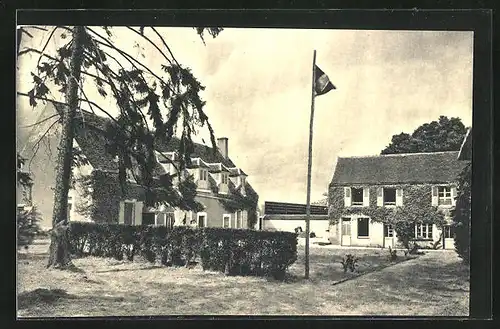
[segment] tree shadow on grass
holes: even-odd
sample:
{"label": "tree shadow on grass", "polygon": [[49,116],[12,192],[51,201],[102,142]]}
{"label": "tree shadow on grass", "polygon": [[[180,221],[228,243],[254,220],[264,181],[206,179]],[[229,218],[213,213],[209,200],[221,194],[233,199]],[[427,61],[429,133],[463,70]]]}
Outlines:
{"label": "tree shadow on grass", "polygon": [[113,296],[80,296],[69,294],[63,289],[51,289],[37,288],[36,290],[20,293],[18,296],[18,309],[25,309],[39,306],[44,305],[54,305],[59,302],[70,300],[92,300],[93,302],[102,301],[121,302],[125,300],[125,298],[120,296],[115,297]]}
{"label": "tree shadow on grass", "polygon": [[113,269],[101,271],[97,271],[94,273],[102,273],[117,272],[130,271],[149,270],[153,269],[164,268],[163,266],[155,265],[150,265],[152,266],[148,266],[139,268],[133,268],[117,269]]}
{"label": "tree shadow on grass", "polygon": [[62,298],[71,299],[75,297],[68,294],[65,290],[61,289],[49,289],[39,288],[32,291],[25,292],[18,294],[18,308],[21,309],[27,308],[41,303],[46,304],[51,304],[55,303]]}

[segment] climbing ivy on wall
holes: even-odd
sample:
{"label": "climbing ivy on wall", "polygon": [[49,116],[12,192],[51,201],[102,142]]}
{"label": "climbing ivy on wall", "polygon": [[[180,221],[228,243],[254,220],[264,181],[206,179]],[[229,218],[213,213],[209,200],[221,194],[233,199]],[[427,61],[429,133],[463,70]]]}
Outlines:
{"label": "climbing ivy on wall", "polygon": [[94,170],[91,174],[79,177],[75,179],[76,182],[75,186],[79,194],[76,206],[76,211],[98,223],[118,223],[118,218],[120,201],[126,196],[141,199],[141,195],[129,186],[125,185],[125,192],[124,194],[118,180],[118,175],[98,170]]}
{"label": "climbing ivy on wall", "polygon": [[377,187],[369,187],[370,191],[370,202],[368,207],[345,207],[344,202],[344,187],[338,186],[331,186],[329,196],[330,205],[329,210],[330,224],[336,224],[342,216],[358,215],[362,214],[369,217],[375,222],[394,225],[397,235],[404,239],[414,234],[414,223],[434,224],[442,228],[446,223],[445,216],[450,211],[431,206],[431,185],[399,185],[394,188],[403,188],[403,206],[391,208],[377,206]]}
{"label": "climbing ivy on wall", "polygon": [[236,188],[233,184],[229,183],[229,193],[227,197],[220,201],[225,210],[230,212],[234,212],[238,210],[247,210],[248,214],[248,226],[252,227],[256,224],[257,220],[257,215],[258,195],[252,187],[245,181],[245,195],[242,194],[240,190],[242,188]]}

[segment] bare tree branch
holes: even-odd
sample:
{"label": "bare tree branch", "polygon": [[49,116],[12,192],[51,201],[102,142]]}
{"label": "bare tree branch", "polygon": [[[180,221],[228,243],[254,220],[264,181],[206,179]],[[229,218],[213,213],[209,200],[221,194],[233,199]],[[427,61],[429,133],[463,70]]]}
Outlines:
{"label": "bare tree branch", "polygon": [[[32,148],[33,151],[34,149],[34,152],[30,159],[29,163],[28,168],[31,168],[31,164],[39,149],[41,141],[42,141],[53,127],[55,124],[59,122],[59,120],[57,120],[53,122],[38,140]],[[36,147],[36,151],[35,149]]]}
{"label": "bare tree branch", "polygon": [[[57,26],[55,27],[54,27],[50,33],[48,38],[45,44],[42,49],[41,53],[42,55],[45,54],[45,51],[48,45],[48,44],[52,38],[54,34],[59,27]],[[42,56],[41,55],[38,59],[37,64],[37,68],[40,64],[40,62],[42,58]]]}
{"label": "bare tree branch", "polygon": [[179,62],[176,59],[173,54],[173,53],[170,48],[167,44],[164,39],[154,27],[150,27],[158,36],[161,40],[164,46],[165,46],[172,57],[172,58],[178,66],[180,66]]}
{"label": "bare tree branch", "polygon": [[56,116],[60,115],[59,114],[55,114],[51,116],[40,121],[36,122],[35,123],[24,126],[19,127],[21,128],[27,128],[32,127],[47,121],[55,117]]}
{"label": "bare tree branch", "polygon": [[132,28],[127,26],[128,29],[134,32],[139,35],[145,39],[158,50],[163,57],[171,64],[172,64],[172,60],[170,60],[156,44],[149,38],[143,34],[142,34],[138,31]]}

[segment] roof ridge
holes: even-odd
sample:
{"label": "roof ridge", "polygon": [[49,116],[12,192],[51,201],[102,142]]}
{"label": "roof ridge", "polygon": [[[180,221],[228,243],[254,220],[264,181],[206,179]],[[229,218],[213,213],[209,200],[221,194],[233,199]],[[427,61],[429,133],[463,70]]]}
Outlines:
{"label": "roof ridge", "polygon": [[435,152],[421,152],[407,153],[387,154],[370,155],[354,156],[339,156],[338,159],[360,158],[368,158],[387,157],[396,157],[411,156],[422,155],[437,154],[441,154],[456,153],[460,151],[437,151]]}

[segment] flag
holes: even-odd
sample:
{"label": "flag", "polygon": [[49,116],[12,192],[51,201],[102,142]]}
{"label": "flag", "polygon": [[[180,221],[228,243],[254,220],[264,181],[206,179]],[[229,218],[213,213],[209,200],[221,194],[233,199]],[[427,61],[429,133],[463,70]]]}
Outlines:
{"label": "flag", "polygon": [[315,96],[317,96],[325,94],[331,90],[336,88],[330,81],[328,76],[316,65],[315,66],[315,87],[314,85],[315,92]]}

